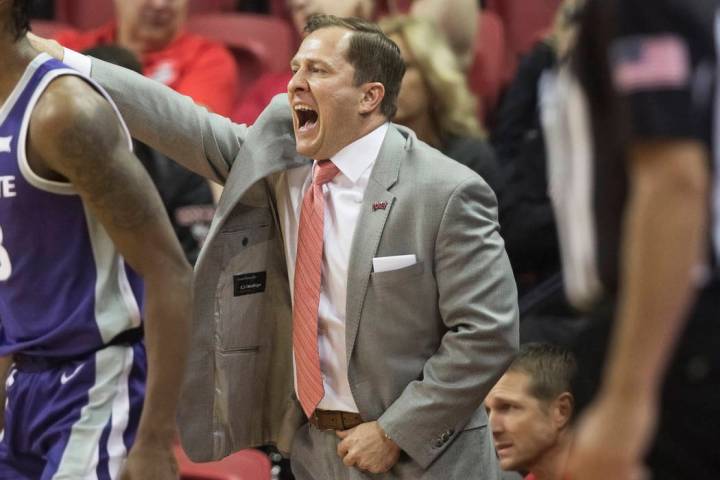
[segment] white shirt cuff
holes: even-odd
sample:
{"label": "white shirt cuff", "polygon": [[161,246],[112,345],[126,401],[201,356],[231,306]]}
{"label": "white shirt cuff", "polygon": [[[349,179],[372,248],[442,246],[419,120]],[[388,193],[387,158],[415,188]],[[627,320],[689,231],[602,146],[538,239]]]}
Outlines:
{"label": "white shirt cuff", "polygon": [[63,62],[68,66],[89,77],[91,72],[92,61],[90,57],[75,51],[68,48],[64,48],[64,53]]}

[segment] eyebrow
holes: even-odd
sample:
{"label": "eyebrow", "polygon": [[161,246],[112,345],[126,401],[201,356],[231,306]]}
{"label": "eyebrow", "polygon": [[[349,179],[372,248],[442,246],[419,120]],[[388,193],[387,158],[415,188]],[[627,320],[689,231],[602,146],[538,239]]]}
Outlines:
{"label": "eyebrow", "polygon": [[500,403],[507,404],[517,404],[521,401],[516,397],[512,398],[514,397],[505,396],[500,394],[496,394],[495,397],[495,401]]}

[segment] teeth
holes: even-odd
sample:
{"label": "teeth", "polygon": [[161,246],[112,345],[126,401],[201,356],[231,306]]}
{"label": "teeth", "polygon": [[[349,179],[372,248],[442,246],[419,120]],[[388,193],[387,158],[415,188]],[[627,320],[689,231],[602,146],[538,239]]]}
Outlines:
{"label": "teeth", "polygon": [[297,105],[293,108],[297,111],[314,111],[313,109],[307,106],[303,105]]}

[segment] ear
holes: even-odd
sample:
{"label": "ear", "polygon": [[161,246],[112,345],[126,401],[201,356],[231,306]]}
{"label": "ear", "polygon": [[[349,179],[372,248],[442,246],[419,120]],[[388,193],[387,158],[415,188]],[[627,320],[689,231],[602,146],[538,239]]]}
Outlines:
{"label": "ear", "polygon": [[359,107],[359,113],[363,115],[372,113],[380,108],[380,105],[384,97],[385,93],[384,85],[379,82],[370,82],[363,85],[362,92],[362,96]]}
{"label": "ear", "polygon": [[553,401],[552,413],[554,422],[558,429],[563,429],[568,425],[572,417],[574,408],[574,397],[568,392],[564,392]]}

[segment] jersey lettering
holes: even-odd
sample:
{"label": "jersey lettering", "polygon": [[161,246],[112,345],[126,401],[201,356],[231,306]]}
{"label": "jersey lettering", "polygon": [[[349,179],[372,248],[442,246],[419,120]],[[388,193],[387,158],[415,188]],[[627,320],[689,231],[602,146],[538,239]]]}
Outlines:
{"label": "jersey lettering", "polygon": [[2,245],[3,239],[3,232],[0,226],[0,281],[6,281],[10,276],[12,272],[11,264],[8,252]]}
{"label": "jersey lettering", "polygon": [[0,176],[0,198],[11,198],[16,196],[15,185],[15,176]]}
{"label": "jersey lettering", "polygon": [[9,136],[5,137],[0,137],[0,153],[10,153],[11,151],[11,142],[13,137],[12,136]]}

